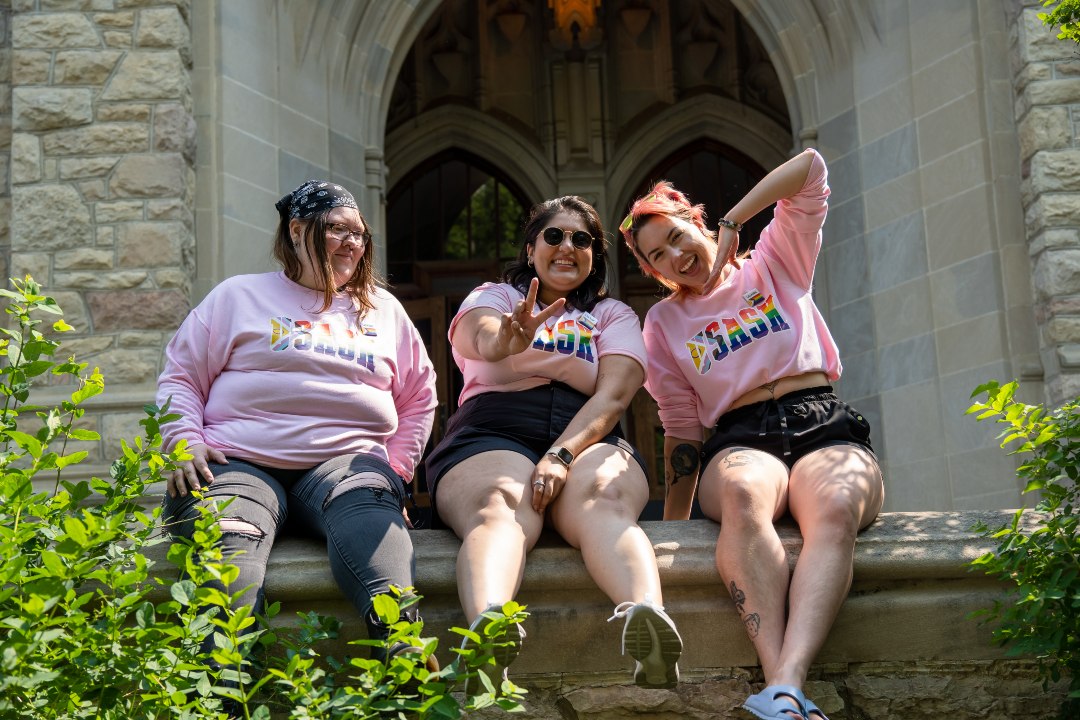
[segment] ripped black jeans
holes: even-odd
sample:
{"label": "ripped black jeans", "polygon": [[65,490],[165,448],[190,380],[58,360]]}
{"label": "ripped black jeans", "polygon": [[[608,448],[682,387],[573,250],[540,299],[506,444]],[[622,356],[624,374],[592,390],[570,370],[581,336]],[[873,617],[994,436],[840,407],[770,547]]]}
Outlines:
{"label": "ripped black jeans", "polygon": [[[226,465],[208,463],[215,480],[203,489],[205,499],[219,501],[234,498],[222,514],[222,551],[239,568],[239,576],[231,591],[250,586],[240,602],[262,612],[267,562],[275,539],[282,530],[326,540],[329,563],[337,584],[367,623],[370,637],[385,636],[386,631],[371,612],[373,595],[387,592],[390,584],[405,588],[414,585],[415,562],[412,543],[402,513],[405,494],[404,481],[385,462],[368,454],[338,456],[308,470],[286,470],[270,468],[231,458]],[[192,536],[197,502],[190,493],[182,498],[165,496],[163,518],[173,536]]]}

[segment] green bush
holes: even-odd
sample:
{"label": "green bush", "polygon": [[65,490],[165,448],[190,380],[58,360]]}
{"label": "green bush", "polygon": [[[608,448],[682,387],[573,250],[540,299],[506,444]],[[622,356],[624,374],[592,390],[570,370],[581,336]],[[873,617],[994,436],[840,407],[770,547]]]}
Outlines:
{"label": "green bush", "polygon": [[1039,493],[1039,500],[1033,511],[1018,510],[1008,525],[1000,528],[975,528],[997,541],[997,548],[972,562],[974,566],[1014,587],[1007,602],[999,602],[981,616],[997,622],[993,635],[998,642],[1009,645],[1011,654],[1032,656],[1038,660],[1045,685],[1068,677],[1069,693],[1061,714],[1062,719],[1080,717],[1080,549],[1077,507],[1078,495],[1077,480],[1080,473],[1080,397],[1049,413],[1042,405],[1028,405],[1014,399],[1018,384],[990,382],[977,388],[971,397],[986,395],[986,401],[973,404],[966,412],[978,414],[978,420],[992,419],[1006,427],[1000,435],[1002,448],[1011,446],[1010,454],[1024,456],[1016,474],[1027,482],[1023,493]]}
{"label": "green bush", "polygon": [[[149,404],[141,421],[145,435],[122,445],[122,457],[112,464],[109,478],[71,482],[64,476],[88,456],[85,450],[69,450],[69,444],[99,441],[98,433],[79,427],[85,402],[105,390],[102,374],[73,359],[53,360],[60,346],[58,335],[69,330],[56,303],[29,277],[0,292],[12,322],[0,330],[0,396],[0,672],[0,718],[267,718],[274,715],[292,718],[456,718],[473,709],[495,705],[519,711],[523,691],[506,680],[497,685],[488,680],[494,649],[503,642],[509,625],[525,618],[524,607],[510,602],[481,635],[455,628],[474,640],[448,667],[431,674],[424,665],[438,642],[421,637],[422,624],[399,620],[400,606],[419,600],[409,592],[376,598],[376,612],[393,628],[388,640],[355,642],[388,647],[403,641],[420,652],[397,655],[387,662],[358,658],[343,663],[317,653],[318,642],[335,635],[340,623],[314,614],[302,615],[299,629],[279,634],[234,602],[244,589],[234,587],[239,572],[219,550],[218,508],[201,511],[192,540],[172,543],[167,551],[176,581],[165,581],[146,554],[155,545],[169,541],[160,527],[160,508],[148,512],[140,503],[150,486],[186,457],[182,446],[170,453],[161,452],[160,424],[177,417]],[[29,404],[33,384],[49,373],[71,384],[70,399],[51,409]],[[468,685],[477,691],[461,700],[450,691],[467,676],[481,680]],[[42,315],[55,318],[48,335],[41,331]],[[207,587],[216,579],[226,592]],[[266,614],[272,618],[280,608],[274,604]]]}

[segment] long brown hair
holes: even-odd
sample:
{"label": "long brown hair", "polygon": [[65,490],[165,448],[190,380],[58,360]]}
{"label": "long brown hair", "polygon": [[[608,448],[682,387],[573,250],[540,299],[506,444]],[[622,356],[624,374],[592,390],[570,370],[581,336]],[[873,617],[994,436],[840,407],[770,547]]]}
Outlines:
{"label": "long brown hair", "polygon": [[[303,269],[298,252],[300,247],[305,248],[305,252],[313,253],[312,264],[323,295],[323,302],[318,312],[324,312],[331,306],[336,292],[344,292],[352,298],[357,308],[358,319],[374,307],[372,294],[375,287],[385,287],[385,283],[375,270],[374,244],[369,235],[356,270],[345,284],[337,288],[332,285],[333,271],[326,248],[327,216],[334,208],[328,208],[300,221],[304,225],[302,240],[294,246],[289,230],[290,217],[282,216],[278,226],[273,247],[273,256],[281,265],[288,279],[299,282]],[[370,229],[366,219],[357,210],[365,229]]]}

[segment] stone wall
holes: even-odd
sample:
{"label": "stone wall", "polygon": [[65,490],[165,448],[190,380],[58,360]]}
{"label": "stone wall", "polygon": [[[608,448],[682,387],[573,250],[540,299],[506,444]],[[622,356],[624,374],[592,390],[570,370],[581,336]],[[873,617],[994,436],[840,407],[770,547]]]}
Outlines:
{"label": "stone wall", "polygon": [[11,138],[11,31],[11,0],[0,0],[0,279],[7,279],[10,256],[10,185],[9,181]]}
{"label": "stone wall", "polygon": [[1044,9],[1038,0],[1013,0],[1010,6],[1011,33],[1010,38],[1015,97],[1015,116],[1019,134],[1023,199],[1036,305],[1036,317],[1041,333],[1041,351],[1049,400],[1056,404],[1080,394],[1080,228],[1080,172],[1080,51],[1074,44],[1056,38],[1057,31],[1045,27],[1036,15]]}
{"label": "stone wall", "polygon": [[[62,306],[75,332],[66,338],[64,351],[107,371],[107,382],[128,386],[153,383],[160,369],[161,349],[187,313],[193,260],[194,142],[190,72],[189,0],[15,0],[11,4],[11,109],[11,150],[10,275],[32,274]],[[134,435],[133,416],[99,416],[87,421],[101,429],[118,425],[116,434]],[[92,460],[107,462],[111,450],[91,446]],[[152,398],[152,390],[140,394],[136,407]]]}
{"label": "stone wall", "polygon": [[[1008,658],[991,643],[989,629],[968,617],[1002,597],[1002,587],[965,565],[994,546],[969,530],[979,520],[994,528],[1011,520],[1011,512],[953,513],[885,513],[857,538],[853,588],[811,672],[806,690],[832,720],[970,720],[1005,717],[1015,720],[1043,720],[1053,716],[1065,686],[1044,691],[1031,662]],[[684,637],[680,685],[672,690],[644,690],[631,684],[631,658],[619,655],[621,622],[607,622],[613,603],[596,588],[578,552],[554,536],[545,535],[530,554],[517,600],[528,606],[527,641],[512,668],[513,681],[528,689],[526,717],[543,720],[731,720],[747,718],[738,705],[763,682],[753,649],[714,566],[717,525],[705,519],[680,522],[642,522],[657,557],[666,608]],[[283,603],[276,622],[293,623],[297,613],[314,610],[343,620],[341,641],[325,650],[339,658],[357,651],[343,643],[364,633],[362,621],[336,588],[326,557],[325,543],[286,536],[274,546],[266,578],[267,598]],[[461,640],[448,629],[466,624],[458,603],[455,563],[460,543],[448,530],[413,530],[418,582],[427,632],[439,637],[438,657],[445,663],[453,657],[447,649]],[[780,534],[791,564],[798,556],[802,544],[794,525],[783,525]]]}

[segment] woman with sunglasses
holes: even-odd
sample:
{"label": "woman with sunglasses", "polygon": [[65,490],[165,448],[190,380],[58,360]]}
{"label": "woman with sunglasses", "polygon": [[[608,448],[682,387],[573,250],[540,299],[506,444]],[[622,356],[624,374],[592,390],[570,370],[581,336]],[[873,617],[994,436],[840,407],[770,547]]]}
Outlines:
{"label": "woman with sunglasses", "polygon": [[[674,292],[649,310],[644,331],[649,360],[647,388],[658,403],[664,429],[667,488],[665,519],[687,519],[696,488],[703,513],[721,524],[716,553],[716,565],[761,660],[766,688],[747,699],[744,707],[762,720],[826,720],[824,713],[801,692],[810,664],[823,644],[850,587],[856,534],[876,518],[885,494],[866,419],[834,395],[829,383],[839,378],[842,369],[837,349],[810,291],[829,198],[826,164],[816,151],[807,150],[772,171],[720,220],[717,234],[706,230],[703,209],[664,181],[635,203],[619,230],[645,272]],[[750,255],[736,258],[740,225],[775,202],[774,216]],[[773,522],[787,513],[798,523],[804,543],[792,573]],[[703,444],[704,427],[716,429]]]}
{"label": "woman with sunglasses", "polygon": [[406,487],[429,437],[436,401],[433,369],[420,336],[397,300],[379,285],[368,226],[349,191],[331,182],[307,181],[275,204],[280,218],[272,252],[284,271],[231,277],[222,282],[190,313],[166,349],[165,367],[158,383],[158,401],[182,416],[162,428],[166,448],[183,441],[192,458],[169,476],[163,514],[173,533],[190,537],[199,504],[231,500],[219,520],[223,553],[241,570],[230,591],[248,588],[240,603],[261,611],[265,570],[272,545],[288,520],[290,529],[325,540],[331,569],[340,588],[367,623],[370,637],[386,637],[388,630],[372,610],[372,598],[394,586],[414,586],[414,555],[403,510]]}
{"label": "woman with sunglasses", "polygon": [[[579,550],[593,579],[617,606],[613,618],[625,618],[622,649],[635,659],[635,683],[648,687],[672,687],[677,681],[682,641],[664,609],[653,547],[636,521],[649,496],[642,459],[622,436],[617,422],[643,381],[646,360],[638,318],[628,306],[606,296],[606,242],[596,209],[578,197],[568,196],[540,203],[530,210],[518,259],[507,267],[502,283],[481,285],[464,302],[448,330],[454,357],[465,378],[459,408],[448,424],[447,434],[427,459],[427,474],[437,514],[463,540],[457,563],[459,596],[466,615],[479,628],[485,612],[513,599],[519,587],[527,555],[546,525]],[[495,658],[503,669],[516,655],[524,634],[519,627],[516,642]]]}

